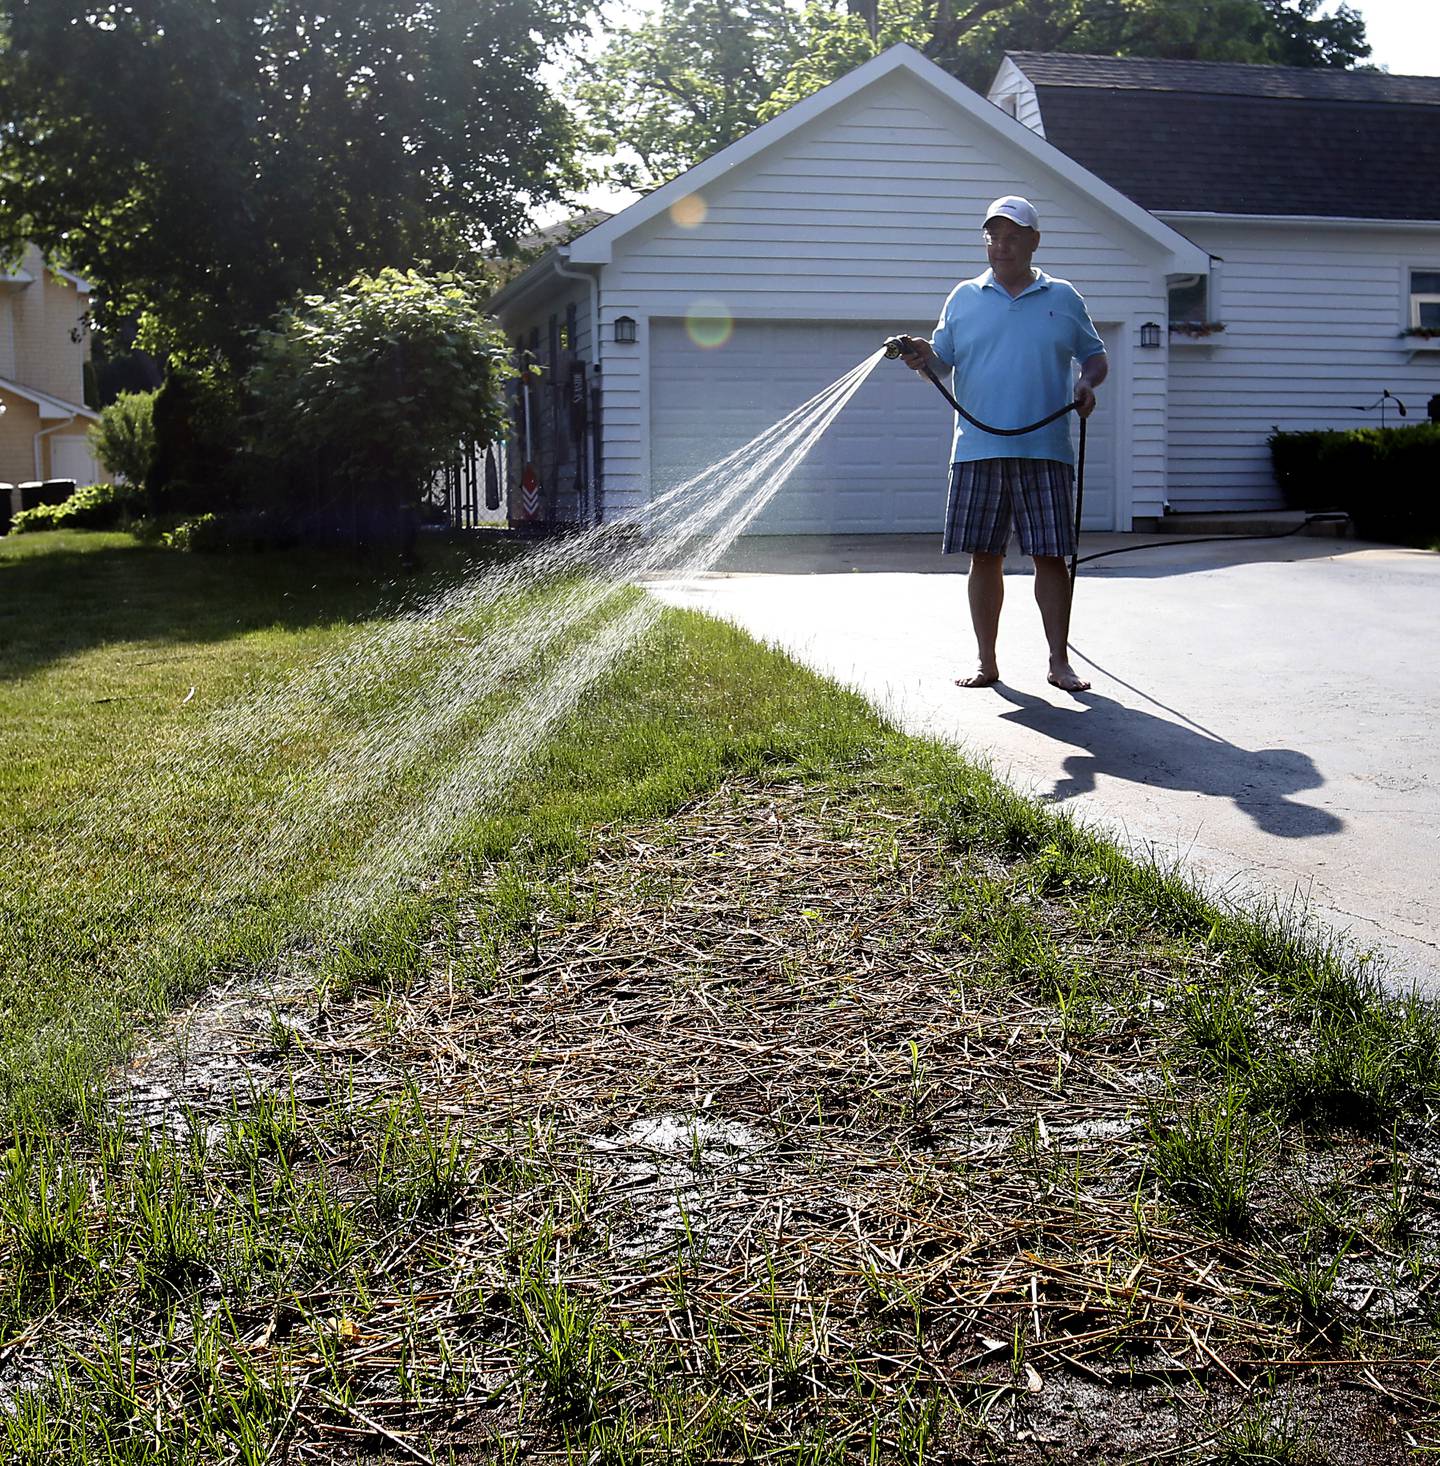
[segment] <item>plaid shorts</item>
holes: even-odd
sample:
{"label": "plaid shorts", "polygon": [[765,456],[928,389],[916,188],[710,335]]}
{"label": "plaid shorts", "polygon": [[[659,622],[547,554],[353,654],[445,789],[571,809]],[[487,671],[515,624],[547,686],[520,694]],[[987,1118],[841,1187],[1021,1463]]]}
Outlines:
{"label": "plaid shorts", "polygon": [[1005,554],[1013,525],[1018,528],[1022,552],[1031,556],[1070,556],[1076,545],[1073,500],[1073,467],[1053,459],[997,458],[952,463],[942,553]]}

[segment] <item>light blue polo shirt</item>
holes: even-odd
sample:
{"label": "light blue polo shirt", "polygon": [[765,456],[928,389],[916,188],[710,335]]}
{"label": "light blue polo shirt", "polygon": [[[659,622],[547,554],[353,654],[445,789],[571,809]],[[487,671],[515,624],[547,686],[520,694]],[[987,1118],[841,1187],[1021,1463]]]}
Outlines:
{"label": "light blue polo shirt", "polygon": [[[930,343],[938,358],[952,370],[952,391],[959,402],[976,417],[996,427],[1019,426],[1042,417],[1074,399],[1074,361],[1082,363],[1105,348],[1090,319],[1084,300],[1069,282],[1037,272],[1035,282],[1013,299],[988,268],[982,275],[957,285],[946,301]],[[957,417],[951,460],[956,462],[1005,457],[1049,459],[1074,464],[1069,416],[1021,437],[1001,437],[981,432]]]}

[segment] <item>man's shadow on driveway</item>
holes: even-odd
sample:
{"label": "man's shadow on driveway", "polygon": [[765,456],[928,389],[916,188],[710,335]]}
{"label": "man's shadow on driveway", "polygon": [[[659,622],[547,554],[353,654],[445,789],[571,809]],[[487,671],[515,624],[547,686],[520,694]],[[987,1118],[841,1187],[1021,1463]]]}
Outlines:
{"label": "man's shadow on driveway", "polygon": [[1083,751],[1065,758],[1064,774],[1047,797],[1057,802],[1095,791],[1098,774],[1143,784],[1229,798],[1267,834],[1294,839],[1338,833],[1345,823],[1329,811],[1290,801],[1289,796],[1325,784],[1311,757],[1294,749],[1278,748],[1251,751],[1091,692],[1075,694],[1079,707],[1057,706],[1042,698],[997,683],[994,690],[1016,706],[1001,717]]}

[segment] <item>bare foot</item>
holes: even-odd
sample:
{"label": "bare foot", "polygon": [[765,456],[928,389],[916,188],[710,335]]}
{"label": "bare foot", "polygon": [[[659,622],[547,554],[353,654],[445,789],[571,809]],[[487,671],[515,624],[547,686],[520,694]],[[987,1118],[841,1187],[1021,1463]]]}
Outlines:
{"label": "bare foot", "polygon": [[956,679],[955,686],[963,688],[981,688],[993,685],[999,680],[998,668],[987,668],[982,664],[975,673],[969,676]]}
{"label": "bare foot", "polygon": [[1064,691],[1073,693],[1090,689],[1091,683],[1077,675],[1067,661],[1052,662],[1047,678],[1048,683]]}

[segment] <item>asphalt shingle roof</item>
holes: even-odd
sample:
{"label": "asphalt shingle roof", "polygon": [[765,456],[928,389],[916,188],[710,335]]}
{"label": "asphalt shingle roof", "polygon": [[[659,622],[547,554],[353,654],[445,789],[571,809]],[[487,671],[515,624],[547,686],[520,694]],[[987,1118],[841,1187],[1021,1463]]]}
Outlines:
{"label": "asphalt shingle roof", "polygon": [[1009,56],[1036,87],[1047,140],[1150,211],[1172,210],[1357,218],[1440,219],[1440,78],[1204,62],[1013,52]]}

